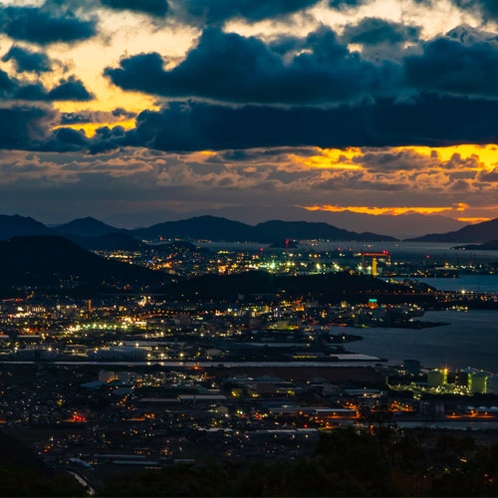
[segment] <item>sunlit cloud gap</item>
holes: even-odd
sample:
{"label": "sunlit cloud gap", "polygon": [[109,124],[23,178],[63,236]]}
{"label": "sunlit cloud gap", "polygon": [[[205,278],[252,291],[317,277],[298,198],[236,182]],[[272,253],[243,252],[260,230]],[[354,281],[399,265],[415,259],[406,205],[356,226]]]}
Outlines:
{"label": "sunlit cloud gap", "polygon": [[340,212],[348,211],[360,214],[379,215],[390,215],[397,216],[407,214],[424,214],[426,215],[457,211],[465,211],[469,206],[463,203],[460,203],[453,206],[433,207],[383,207],[361,206],[342,206],[326,205],[304,206],[303,208],[309,211],[317,211]]}
{"label": "sunlit cloud gap", "polygon": [[457,220],[466,223],[470,224],[474,224],[489,221],[493,218],[487,217],[463,217],[461,218],[459,217],[455,219]]}
{"label": "sunlit cloud gap", "polygon": [[124,121],[114,122],[81,123],[60,125],[53,128],[55,130],[62,128],[70,128],[77,131],[83,131],[85,135],[89,138],[94,137],[98,129],[105,127],[113,128],[119,126],[126,130],[131,130],[135,128],[135,119],[129,119]]}

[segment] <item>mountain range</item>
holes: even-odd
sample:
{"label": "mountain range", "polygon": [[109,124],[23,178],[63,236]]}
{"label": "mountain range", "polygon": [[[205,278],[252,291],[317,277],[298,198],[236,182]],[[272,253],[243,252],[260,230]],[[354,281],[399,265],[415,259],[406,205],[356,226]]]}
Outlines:
{"label": "mountain range", "polygon": [[[149,226],[167,221],[172,221],[208,215],[239,221],[251,225],[255,225],[271,219],[276,219],[284,221],[294,221],[323,222],[347,230],[357,232],[370,232],[389,235],[400,240],[422,236],[429,233],[440,233],[459,230],[464,227],[467,223],[439,214],[421,214],[412,212],[399,215],[386,214],[378,215],[359,213],[347,210],[338,212],[317,210],[310,210],[289,206],[276,212],[264,205],[256,204],[250,208],[239,206],[233,206],[215,209],[191,211],[182,215],[178,213],[162,209],[142,212],[123,212],[97,218],[113,226],[134,228]],[[61,219],[60,215],[54,214],[50,216],[46,215],[44,219]],[[61,223],[66,220],[62,218]]]}
{"label": "mountain range", "polygon": [[[323,222],[289,221],[273,220],[260,223],[254,226],[224,218],[206,215],[177,221],[169,221],[142,228],[130,230],[117,228],[90,217],[77,219],[65,224],[49,227],[30,217],[0,215],[0,241],[22,235],[62,235],[88,250],[140,250],[145,248],[144,243],[177,240],[197,241],[202,240],[233,242],[251,242],[267,244],[289,240],[318,240],[372,242],[383,241],[396,241],[395,237],[369,232],[358,233],[339,228]],[[405,240],[415,242],[453,242],[480,243],[498,239],[498,218],[493,220],[466,226],[458,230],[444,233],[435,233]]]}
{"label": "mountain range", "polygon": [[393,237],[366,232],[362,233],[347,231],[325,223],[309,222],[301,222],[269,221],[252,226],[244,223],[211,216],[202,216],[178,221],[171,221],[157,224],[147,228],[128,231],[131,235],[149,240],[186,239],[200,239],[233,242],[247,242],[270,243],[284,239],[308,240],[313,239],[336,240],[375,241],[395,241]]}
{"label": "mountain range", "polygon": [[182,239],[187,240],[210,240],[214,241],[271,243],[287,239],[306,240],[311,239],[369,241],[395,241],[393,237],[367,232],[359,233],[341,229],[327,223],[309,222],[301,222],[268,221],[255,226],[214,216],[201,216],[178,221],[170,221],[143,228],[131,230],[119,229],[90,217],[77,219],[65,224],[56,226],[50,228],[31,218],[2,215],[0,219],[0,239],[7,239],[14,236],[23,235],[57,234],[68,238],[91,249],[108,248],[115,240],[115,245],[124,244],[133,245],[132,239],[153,242]]}

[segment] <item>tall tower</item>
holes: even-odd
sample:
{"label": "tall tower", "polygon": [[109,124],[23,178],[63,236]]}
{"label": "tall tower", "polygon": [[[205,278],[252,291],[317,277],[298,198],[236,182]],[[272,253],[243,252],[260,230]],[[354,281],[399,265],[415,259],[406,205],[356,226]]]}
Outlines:
{"label": "tall tower", "polygon": [[378,275],[377,263],[377,259],[378,258],[374,257],[372,259],[372,272],[371,272],[373,277],[377,277]]}

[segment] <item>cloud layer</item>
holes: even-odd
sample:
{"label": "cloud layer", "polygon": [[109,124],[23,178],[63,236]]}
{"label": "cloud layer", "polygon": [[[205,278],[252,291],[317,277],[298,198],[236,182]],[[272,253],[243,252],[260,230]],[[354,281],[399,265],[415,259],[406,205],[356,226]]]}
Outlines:
{"label": "cloud layer", "polygon": [[[50,204],[56,191],[58,202],[77,202],[87,194],[103,207],[129,205],[143,211],[148,199],[158,209],[176,209],[184,212],[242,207],[254,199],[262,205],[291,209],[339,210],[349,206],[355,213],[410,208],[432,212],[475,215],[492,211],[498,175],[490,144],[498,143],[498,7],[489,0],[407,0],[401,4],[385,0],[150,0],[48,0],[38,3],[8,1],[0,6],[0,106],[1,192],[0,210],[15,199]],[[473,152],[458,150],[459,144],[474,144]],[[441,151],[450,146],[457,148],[448,158]],[[354,205],[359,195],[365,203]]]}

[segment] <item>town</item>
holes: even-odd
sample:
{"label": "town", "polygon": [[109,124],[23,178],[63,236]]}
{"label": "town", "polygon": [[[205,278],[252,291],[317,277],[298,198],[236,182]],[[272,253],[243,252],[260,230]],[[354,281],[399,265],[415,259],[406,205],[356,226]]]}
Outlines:
{"label": "town", "polygon": [[348,429],[364,435],[379,429],[380,419],[392,430],[410,434],[430,428],[429,447],[442,429],[455,434],[471,433],[483,443],[498,422],[498,372],[477,365],[465,367],[425,363],[413,355],[394,363],[389,354],[367,354],[358,351],[368,330],[393,330],[416,334],[449,326],[447,321],[431,318],[428,312],[451,310],[498,310],[498,294],[479,290],[442,290],[428,283],[436,279],[449,283],[467,278],[493,278],[498,265],[492,260],[449,251],[430,258],[419,253],[395,253],[373,245],[313,240],[260,244],[151,239],[146,243],[115,234],[88,250],[83,249],[90,239],[73,242],[57,235],[28,236],[9,239],[0,249],[4,263],[0,308],[0,420],[2,434],[22,442],[53,472],[68,472],[87,494],[106,493],[113,481],[137,472],[228,462],[295,462],[313,458],[325,435]]}
{"label": "town", "polygon": [[[100,293],[91,298],[72,297],[67,286],[53,294],[30,288],[25,297],[6,299],[1,303],[0,335],[0,421],[5,431],[29,443],[51,467],[73,469],[92,489],[123,468],[160,468],[180,463],[205,461],[210,458],[233,460],[278,458],[291,461],[312,453],[321,432],[341,427],[366,427],[368,415],[387,408],[393,424],[409,429],[424,424],[447,424],[454,428],[467,428],[470,423],[498,422],[498,375],[477,369],[432,369],[409,357],[400,365],[387,364],[387,359],[353,352],[364,327],[406,327],[414,330],[441,325],[424,321],[424,307],[404,300],[424,296],[425,302],[440,307],[496,301],[496,295],[465,296],[437,291],[413,279],[402,278],[389,294],[369,294],[361,300],[328,303],[309,295],[297,297],[283,289],[276,293],[246,295],[238,291],[233,299],[202,299],[194,295],[143,294],[135,292]],[[233,265],[243,266],[260,258],[224,250],[205,260],[204,272],[213,264],[222,275]],[[169,270],[178,275],[180,271],[199,272],[201,267],[196,250],[169,259]],[[299,264],[314,274],[318,267],[337,266],[336,260],[324,261],[324,256],[312,254]],[[289,252],[270,257],[277,274],[281,259],[291,261]],[[402,301],[390,302],[399,293]]]}

